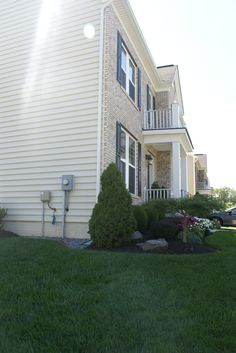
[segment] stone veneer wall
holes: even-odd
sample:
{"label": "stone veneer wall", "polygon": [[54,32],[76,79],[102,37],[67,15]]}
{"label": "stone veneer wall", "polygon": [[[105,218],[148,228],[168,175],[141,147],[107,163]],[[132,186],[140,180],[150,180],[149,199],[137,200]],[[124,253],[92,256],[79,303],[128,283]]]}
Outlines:
{"label": "stone veneer wall", "polygon": [[[116,120],[123,124],[126,129],[142,144],[142,191],[143,193],[144,186],[147,185],[147,163],[145,156],[148,152],[143,143],[142,129],[143,125],[144,111],[146,108],[146,88],[148,84],[153,93],[154,91],[152,85],[145,72],[145,71],[135,50],[128,38],[125,31],[111,5],[106,9],[105,18],[105,35],[104,58],[104,90],[103,95],[104,99],[103,104],[103,110],[102,151],[102,171],[112,162],[115,162],[116,158]],[[142,110],[140,111],[121,86],[117,80],[117,32],[120,32],[127,47],[132,56],[142,73]],[[142,194],[142,199],[135,197],[133,202],[140,202],[144,199]],[[137,179],[136,181],[136,189],[137,187]]]}
{"label": "stone veneer wall", "polygon": [[156,174],[158,183],[160,187],[164,186],[166,188],[171,188],[171,152],[169,151],[158,151],[156,154],[156,162],[157,172]]}

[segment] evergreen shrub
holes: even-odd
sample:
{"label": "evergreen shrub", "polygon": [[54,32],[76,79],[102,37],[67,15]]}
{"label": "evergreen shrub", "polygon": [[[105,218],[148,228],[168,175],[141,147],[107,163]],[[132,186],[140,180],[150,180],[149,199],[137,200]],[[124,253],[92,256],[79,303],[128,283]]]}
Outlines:
{"label": "evergreen shrub", "polygon": [[89,232],[96,247],[107,248],[119,247],[128,244],[131,240],[131,235],[136,229],[137,225],[133,213],[131,194],[127,190],[122,175],[115,164],[111,163],[103,173],[101,177],[101,191],[98,197],[98,201],[93,210],[91,218],[89,222]]}
{"label": "evergreen shrub", "polygon": [[139,205],[135,205],[134,207],[133,205],[133,213],[137,223],[137,230],[141,232],[145,231],[147,229],[148,221],[148,216],[144,207]]}
{"label": "evergreen shrub", "polygon": [[153,215],[151,221],[156,220],[160,220],[165,219],[166,215],[170,215],[175,216],[176,213],[186,214],[194,216],[201,218],[206,218],[211,212],[220,210],[224,209],[223,203],[219,200],[211,196],[197,194],[193,197],[189,198],[175,199],[176,198],[154,200],[150,200],[145,206],[148,214]]}

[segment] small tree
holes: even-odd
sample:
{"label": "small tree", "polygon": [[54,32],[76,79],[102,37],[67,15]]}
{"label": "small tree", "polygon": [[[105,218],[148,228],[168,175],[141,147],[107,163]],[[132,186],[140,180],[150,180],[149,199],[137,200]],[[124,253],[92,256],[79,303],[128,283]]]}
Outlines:
{"label": "small tree", "polygon": [[97,247],[102,247],[107,248],[118,247],[126,244],[131,241],[131,235],[136,229],[136,221],[133,214],[132,205],[132,199],[130,194],[127,190],[122,175],[116,165],[112,162],[103,173],[101,177],[101,191],[98,197],[98,201],[93,210],[91,218],[89,222],[89,231],[92,239]]}

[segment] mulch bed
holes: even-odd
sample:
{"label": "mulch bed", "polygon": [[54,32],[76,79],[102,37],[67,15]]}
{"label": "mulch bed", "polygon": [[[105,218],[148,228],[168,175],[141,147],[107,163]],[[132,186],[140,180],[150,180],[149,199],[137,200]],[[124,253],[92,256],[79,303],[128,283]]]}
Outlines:
{"label": "mulch bed", "polygon": [[[93,244],[86,249],[89,250],[98,250],[114,252],[133,253],[140,253],[145,254],[143,253],[162,254],[167,255],[169,254],[174,255],[174,254],[178,255],[185,254],[197,254],[212,253],[217,251],[217,249],[213,248],[206,244],[184,244],[183,242],[175,240],[170,240],[172,241],[168,241],[168,249],[166,250],[161,250],[144,251],[137,246],[135,241],[132,243],[126,246],[117,248],[110,249],[102,248],[98,248]],[[144,239],[146,240],[141,240],[137,242],[143,242],[148,239]]]}
{"label": "mulch bed", "polygon": [[0,229],[0,238],[8,238],[17,237],[18,235],[14,233],[7,231],[6,231],[2,229]]}
{"label": "mulch bed", "polygon": [[[175,240],[168,241],[168,249],[164,251],[162,250],[156,251],[158,250],[152,251],[144,251],[137,246],[136,243],[145,241],[151,238],[149,232],[143,235],[143,240],[135,241],[128,245],[123,247],[116,248],[110,249],[102,248],[98,248],[93,244],[86,248],[86,250],[91,250],[108,251],[112,252],[133,253],[138,253],[142,254],[146,253],[161,254],[167,254],[165,255],[172,254],[195,254],[212,253],[217,251],[217,249],[213,248],[206,244],[184,244],[183,242]],[[18,235],[14,233],[3,230],[0,229],[0,238],[8,238],[17,237]],[[75,246],[73,242],[70,247],[80,248],[80,246]],[[85,241],[78,240],[76,241],[80,243]],[[75,242],[75,240],[72,241]]]}

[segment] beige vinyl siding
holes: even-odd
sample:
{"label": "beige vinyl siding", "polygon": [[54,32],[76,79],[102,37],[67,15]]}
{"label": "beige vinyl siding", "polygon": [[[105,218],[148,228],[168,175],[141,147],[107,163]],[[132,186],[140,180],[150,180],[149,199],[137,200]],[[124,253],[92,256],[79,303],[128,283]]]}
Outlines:
{"label": "beige vinyl siding", "polygon": [[[24,235],[40,235],[41,210],[40,191],[50,190],[52,194],[51,205],[57,208],[57,226],[50,225],[52,212],[45,206],[47,223],[46,227],[47,235],[59,235],[62,203],[61,176],[65,174],[75,175],[74,190],[70,193],[67,231],[69,236],[85,237],[87,226],[96,198],[97,148],[97,135],[98,113],[100,16],[101,0],[23,0],[19,1],[1,0],[0,5],[0,173],[0,203],[8,209],[6,228]],[[88,23],[94,25],[96,32],[94,39],[86,39],[83,34],[83,26]]]}

